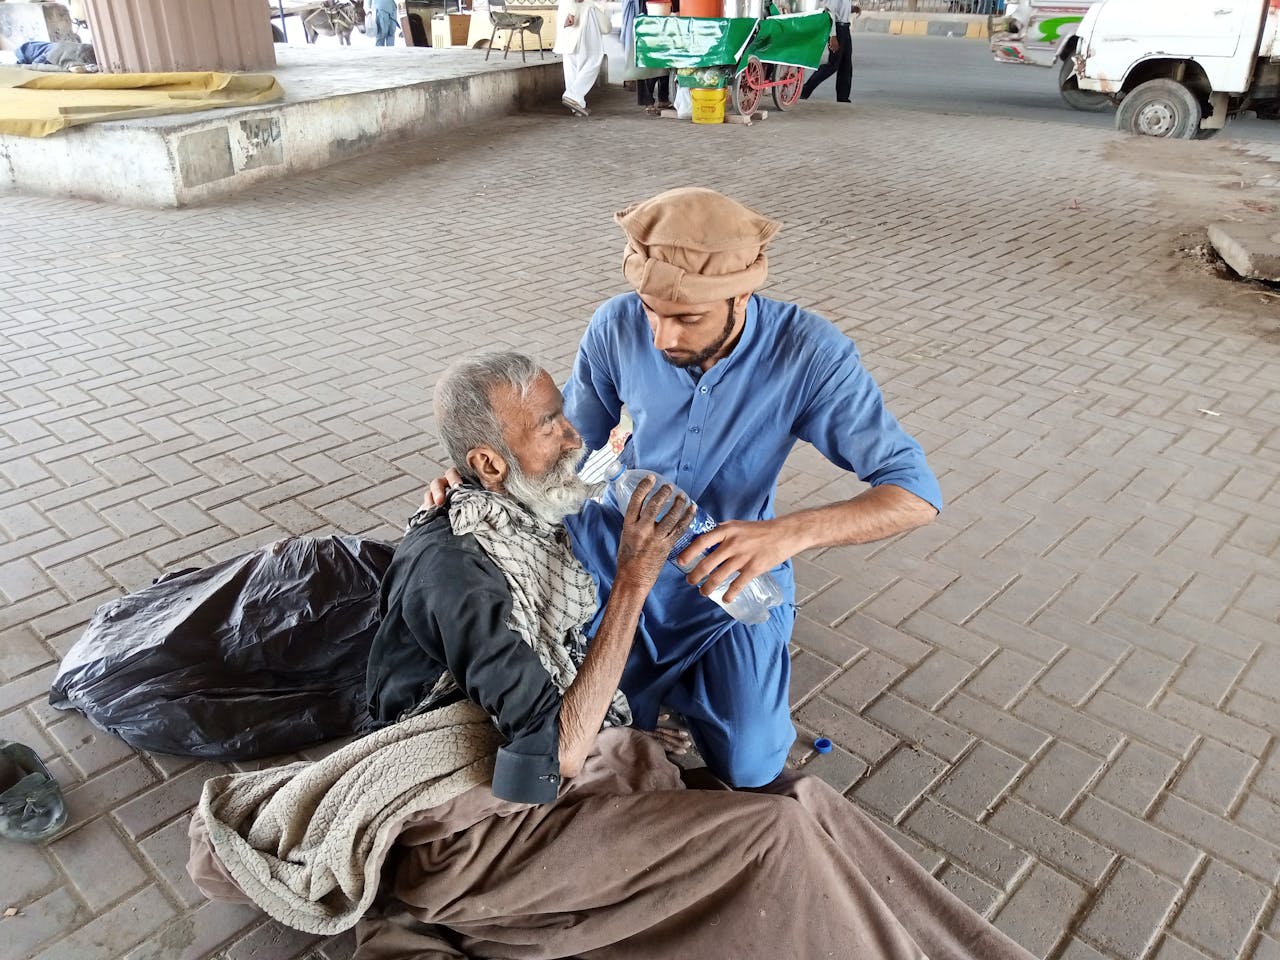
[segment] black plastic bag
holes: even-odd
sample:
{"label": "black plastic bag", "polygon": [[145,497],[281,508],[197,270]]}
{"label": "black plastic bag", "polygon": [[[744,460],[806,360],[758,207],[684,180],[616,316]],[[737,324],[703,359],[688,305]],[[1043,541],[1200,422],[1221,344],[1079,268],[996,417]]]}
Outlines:
{"label": "black plastic bag", "polygon": [[221,760],[248,759],[294,751],[304,746],[358,732],[366,720],[365,679],[370,647],[378,625],[379,584],[393,554],[393,545],[354,537],[283,539],[264,549],[207,568],[168,575],[145,589],[100,606],[85,632],[62,661],[49,697],[53,707],[79,710],[97,726],[146,751]]}

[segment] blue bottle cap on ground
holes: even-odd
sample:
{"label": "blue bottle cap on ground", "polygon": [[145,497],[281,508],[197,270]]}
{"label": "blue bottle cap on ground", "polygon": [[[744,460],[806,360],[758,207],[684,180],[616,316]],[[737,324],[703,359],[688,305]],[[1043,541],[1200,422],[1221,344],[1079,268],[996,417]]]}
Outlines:
{"label": "blue bottle cap on ground", "polygon": [[818,753],[823,754],[829,753],[832,749],[832,741],[824,736],[815,740],[813,744],[814,748]]}

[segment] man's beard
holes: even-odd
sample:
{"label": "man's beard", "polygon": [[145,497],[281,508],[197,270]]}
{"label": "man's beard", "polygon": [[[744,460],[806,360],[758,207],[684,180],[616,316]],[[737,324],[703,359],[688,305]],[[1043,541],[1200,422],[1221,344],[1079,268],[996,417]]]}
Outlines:
{"label": "man's beard", "polygon": [[736,311],[734,303],[731,299],[729,305],[728,318],[720,337],[711,345],[688,358],[680,359],[675,359],[664,351],[660,351],[664,359],[673,366],[684,368],[700,367],[718,353],[731,336],[736,319]]}
{"label": "man's beard", "polygon": [[601,484],[588,484],[579,478],[576,468],[582,450],[568,451],[554,466],[541,476],[531,477],[522,470],[514,457],[508,457],[509,472],[504,484],[508,494],[532,514],[545,522],[553,524],[559,523],[566,517],[580,511],[585,502],[600,492]]}

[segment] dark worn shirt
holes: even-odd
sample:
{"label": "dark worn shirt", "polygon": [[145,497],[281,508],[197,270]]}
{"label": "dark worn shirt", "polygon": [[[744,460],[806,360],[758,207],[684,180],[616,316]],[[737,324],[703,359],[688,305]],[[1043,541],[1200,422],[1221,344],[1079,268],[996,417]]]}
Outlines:
{"label": "dark worn shirt", "polygon": [[370,714],[379,725],[391,724],[422,703],[446,669],[451,672],[461,690],[435,707],[467,697],[490,713],[507,742],[498,752],[493,780],[493,794],[501,799],[533,804],[555,801],[560,780],[558,748],[561,696],[534,650],[509,625],[512,604],[510,590],[503,575],[472,535],[454,535],[445,510],[410,531],[398,547],[381,587],[382,622],[372,644],[366,683]]}

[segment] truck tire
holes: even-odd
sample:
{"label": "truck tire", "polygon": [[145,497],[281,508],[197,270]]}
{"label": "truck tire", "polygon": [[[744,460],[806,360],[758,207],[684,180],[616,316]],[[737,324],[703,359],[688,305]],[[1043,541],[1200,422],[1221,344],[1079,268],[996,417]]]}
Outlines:
{"label": "truck tire", "polygon": [[1164,138],[1192,140],[1196,138],[1203,113],[1201,105],[1195,94],[1184,85],[1171,79],[1162,78],[1144,82],[1133,89],[1121,100],[1116,116],[1116,129],[1134,134]]}
{"label": "truck tire", "polygon": [[1071,56],[1066,56],[1062,59],[1058,77],[1059,88],[1063,100],[1074,109],[1087,112],[1098,112],[1108,109],[1111,105],[1110,97],[1105,94],[1080,89],[1077,79],[1074,74],[1074,62]]}

